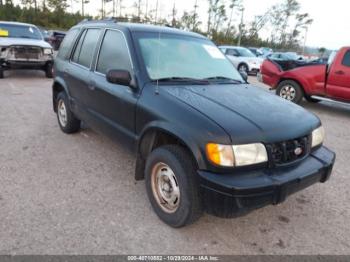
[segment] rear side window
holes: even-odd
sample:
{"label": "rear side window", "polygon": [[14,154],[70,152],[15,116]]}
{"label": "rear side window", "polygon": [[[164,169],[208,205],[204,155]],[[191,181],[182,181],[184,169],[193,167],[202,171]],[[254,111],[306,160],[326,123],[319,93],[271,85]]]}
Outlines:
{"label": "rear side window", "polygon": [[98,60],[97,64],[96,71],[100,73],[105,74],[111,69],[124,70],[131,72],[132,68],[131,62],[127,45],[126,41],[122,33],[118,31],[112,30],[107,30],[102,43]]}
{"label": "rear side window", "polygon": [[238,56],[238,52],[234,49],[227,49],[226,52],[227,55],[234,56]]}
{"label": "rear side window", "polygon": [[70,30],[64,38],[64,39],[61,45],[57,56],[62,59],[68,59],[70,51],[74,43],[76,38],[79,31],[80,30],[76,28],[71,30]]}
{"label": "rear side window", "polygon": [[87,31],[86,29],[81,35],[79,40],[76,46],[74,53],[72,57],[72,61],[76,63],[79,63],[79,57],[82,45],[83,42]]}
{"label": "rear side window", "polygon": [[85,67],[90,68],[94,53],[99,37],[100,31],[100,29],[87,29],[81,36],[78,43],[73,55],[72,61],[81,65]]}
{"label": "rear side window", "polygon": [[342,65],[349,67],[350,67],[350,50],[348,50],[345,54],[343,59],[342,61]]}

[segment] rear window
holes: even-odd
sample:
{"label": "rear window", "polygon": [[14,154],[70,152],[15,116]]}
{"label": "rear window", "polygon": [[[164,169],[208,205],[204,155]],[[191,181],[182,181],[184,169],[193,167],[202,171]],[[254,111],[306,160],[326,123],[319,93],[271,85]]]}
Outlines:
{"label": "rear window", "polygon": [[345,54],[343,59],[342,61],[342,65],[350,67],[350,50],[348,50]]}
{"label": "rear window", "polygon": [[64,59],[68,59],[70,52],[71,49],[74,43],[76,38],[79,31],[80,30],[76,28],[71,30],[70,30],[65,37],[61,45],[59,50],[58,57]]}

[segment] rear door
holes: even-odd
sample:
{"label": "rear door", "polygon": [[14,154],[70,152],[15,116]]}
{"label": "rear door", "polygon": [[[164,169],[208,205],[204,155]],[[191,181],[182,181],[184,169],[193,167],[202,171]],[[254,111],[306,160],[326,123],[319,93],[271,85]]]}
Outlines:
{"label": "rear door", "polygon": [[350,100],[350,49],[341,50],[330,69],[326,88],[328,96],[338,99],[343,100]]}
{"label": "rear door", "polygon": [[71,96],[78,112],[78,114],[87,114],[89,89],[91,71],[90,71],[94,55],[100,35],[101,29],[92,28],[88,28],[83,31],[77,43],[74,51],[71,57],[69,66],[65,70],[66,78],[68,82],[69,87]]}
{"label": "rear door", "polygon": [[96,121],[98,121],[98,128],[103,128],[102,131],[111,137],[130,145],[135,141],[135,112],[138,96],[138,92],[127,86],[109,83],[106,79],[106,75],[108,71],[112,69],[117,70],[128,70],[133,78],[134,77],[133,64],[126,39],[123,32],[116,29],[107,29],[104,34],[96,61],[96,65],[89,84],[95,88],[89,89],[89,104],[91,108],[91,112],[94,116]]}

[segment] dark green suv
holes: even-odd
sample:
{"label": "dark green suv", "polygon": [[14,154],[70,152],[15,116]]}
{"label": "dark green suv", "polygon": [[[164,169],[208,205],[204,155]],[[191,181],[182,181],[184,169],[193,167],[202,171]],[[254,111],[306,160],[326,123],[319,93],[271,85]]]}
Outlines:
{"label": "dark green suv", "polygon": [[145,178],[147,193],[154,210],[163,221],[175,228],[192,223],[205,211],[218,216],[233,217],[263,206],[282,202],[291,194],[317,182],[324,182],[329,178],[336,155],[323,146],[324,131],[318,118],[304,109],[249,84],[211,41],[200,35],[170,28],[110,21],[86,21],[70,29],[62,44],[55,62],[53,92],[53,106],[58,118],[59,125],[63,132],[70,133],[79,131],[81,121],[123,143],[135,152],[136,160],[135,179],[140,180]]}

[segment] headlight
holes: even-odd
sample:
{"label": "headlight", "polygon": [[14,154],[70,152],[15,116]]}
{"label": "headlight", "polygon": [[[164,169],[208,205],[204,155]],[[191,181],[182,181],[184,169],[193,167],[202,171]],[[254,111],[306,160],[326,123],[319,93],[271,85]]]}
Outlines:
{"label": "headlight", "polygon": [[232,146],[233,150],[233,153],[235,157],[235,166],[245,166],[262,163],[267,162],[267,154],[266,149],[264,145],[260,143],[256,143],[258,144],[252,144],[242,145]]}
{"label": "headlight", "polygon": [[323,126],[318,127],[320,128],[315,129],[312,133],[312,148],[320,145],[323,143],[325,136],[325,132]]}
{"label": "headlight", "polygon": [[240,145],[222,145],[210,143],[211,144],[207,144],[206,151],[207,149],[207,156],[211,162],[215,164],[220,166],[231,167],[237,167],[263,163],[268,161],[267,151],[264,145],[260,143]]}
{"label": "headlight", "polygon": [[53,54],[53,52],[51,48],[44,48],[44,54],[47,55]]}

